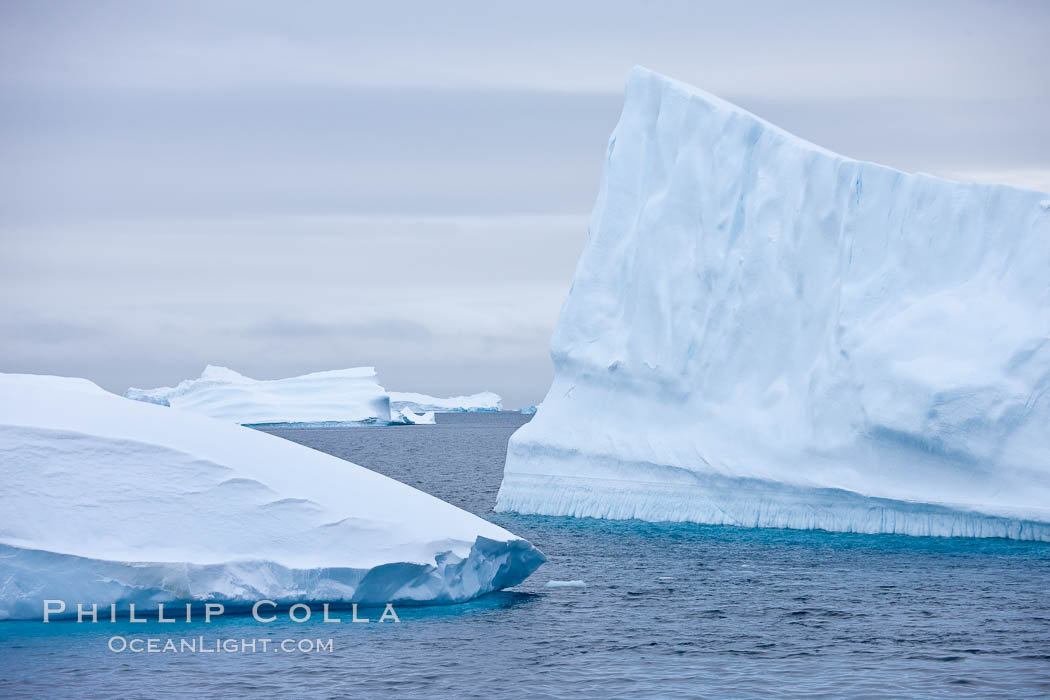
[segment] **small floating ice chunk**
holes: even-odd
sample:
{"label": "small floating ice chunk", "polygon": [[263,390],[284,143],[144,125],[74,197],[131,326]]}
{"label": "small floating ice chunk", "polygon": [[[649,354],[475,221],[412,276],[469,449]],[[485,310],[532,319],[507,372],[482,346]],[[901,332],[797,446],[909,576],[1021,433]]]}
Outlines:
{"label": "small floating ice chunk", "polygon": [[551,588],[579,588],[586,587],[587,584],[581,580],[569,580],[565,581],[557,580],[551,580],[546,583],[544,587]]}
{"label": "small floating ice chunk", "polygon": [[430,411],[422,413],[415,413],[405,407],[401,409],[391,409],[391,423],[400,423],[412,425],[432,425],[436,423],[434,411]]}

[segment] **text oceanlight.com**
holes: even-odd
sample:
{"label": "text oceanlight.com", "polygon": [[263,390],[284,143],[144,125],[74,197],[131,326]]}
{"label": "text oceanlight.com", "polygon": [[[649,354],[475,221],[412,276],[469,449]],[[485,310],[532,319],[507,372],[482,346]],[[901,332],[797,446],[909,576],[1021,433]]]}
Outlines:
{"label": "text oceanlight.com", "polygon": [[[131,635],[112,635],[107,642],[108,651],[115,653],[145,654],[168,653],[180,654],[293,653],[333,653],[335,649],[333,638],[282,638],[276,637],[216,638],[203,635],[169,636]],[[68,603],[61,600],[44,600],[42,622],[48,623],[64,619],[80,624],[123,623],[211,623],[227,611],[222,603],[155,604],[156,609],[137,610],[135,605]],[[377,618],[373,610],[368,617],[356,604],[338,604],[335,610],[327,603],[312,606],[306,602],[283,606],[272,600],[260,600],[251,605],[251,617],[257,623],[268,624],[283,619],[296,623],[306,623],[312,619],[323,624],[390,622],[401,623],[393,604],[387,603]]]}
{"label": "text oceanlight.com", "polygon": [[222,638],[208,639],[203,636],[176,638],[135,637],[113,636],[108,640],[108,650],[117,653],[224,653],[228,654],[243,653],[334,653],[334,639],[287,638],[278,640],[269,638]]}
{"label": "text oceanlight.com", "polygon": [[[194,622],[202,620],[206,625],[225,613],[225,606],[220,603],[204,603],[202,616],[199,607],[190,602],[183,605],[158,603],[155,610],[150,612],[136,611],[136,604],[128,604],[126,608],[119,608],[117,604],[107,605],[76,603],[76,623],[124,622],[143,623],[154,621],[158,623]],[[325,623],[341,623],[345,621],[353,623],[369,623],[374,619],[360,615],[357,603],[350,604],[347,610],[338,616],[330,607],[330,603],[323,603],[317,612]],[[278,620],[279,604],[270,600],[262,600],[254,603],[251,608],[251,615],[255,621],[265,624]],[[71,608],[63,600],[43,600],[43,623],[50,623],[52,618],[73,617]],[[307,623],[315,614],[314,608],[305,603],[297,603],[288,607],[285,613],[290,621],[296,623]],[[386,603],[382,613],[376,621],[401,623],[392,603]]]}

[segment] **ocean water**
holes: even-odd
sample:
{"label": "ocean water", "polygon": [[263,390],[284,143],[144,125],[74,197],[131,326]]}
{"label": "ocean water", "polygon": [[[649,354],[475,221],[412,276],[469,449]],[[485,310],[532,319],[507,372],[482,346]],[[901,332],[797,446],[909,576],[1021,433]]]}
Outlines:
{"label": "ocean water", "polygon": [[[604,697],[630,695],[657,697],[1049,697],[1050,687],[1050,545],[996,540],[915,538],[492,514],[508,436],[529,417],[505,413],[439,415],[437,425],[353,428],[266,429],[271,433],[368,466],[494,521],[536,544],[550,560],[522,585],[463,605],[397,609],[401,622],[377,623],[382,609],[358,611],[374,621],[366,624],[293,623],[284,615],[264,626],[247,616],[227,615],[210,624],[0,622],[0,697],[376,697],[395,692],[404,697]],[[113,637],[151,639],[202,637],[207,645],[218,639],[331,640],[331,651],[176,653],[112,652],[107,646]],[[583,586],[547,586],[550,581],[583,581]]]}

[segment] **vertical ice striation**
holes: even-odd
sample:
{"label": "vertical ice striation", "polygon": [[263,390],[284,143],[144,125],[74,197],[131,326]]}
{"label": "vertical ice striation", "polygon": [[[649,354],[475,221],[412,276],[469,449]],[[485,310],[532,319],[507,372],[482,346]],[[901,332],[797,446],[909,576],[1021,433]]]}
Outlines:
{"label": "vertical ice striation", "polygon": [[638,67],[629,74],[624,111],[611,138],[589,237],[551,343],[556,378],[536,417],[512,436],[497,511],[926,535],[994,536],[1050,540],[1050,218],[1043,194],[1002,186],[960,184],[849,159],[805,142],[716,97]]}

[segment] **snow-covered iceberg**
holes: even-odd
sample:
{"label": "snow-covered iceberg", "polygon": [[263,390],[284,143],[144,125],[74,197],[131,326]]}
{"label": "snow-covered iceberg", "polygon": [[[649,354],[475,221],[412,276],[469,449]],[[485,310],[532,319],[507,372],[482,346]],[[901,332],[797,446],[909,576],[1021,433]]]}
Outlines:
{"label": "snow-covered iceberg", "polygon": [[848,159],[801,140],[721,99],[637,67],[629,74],[624,111],[608,145],[602,184],[589,226],[590,234],[551,343],[556,377],[539,413],[511,438],[497,511],[921,535],[991,536],[1050,541],[1050,197],[1005,186],[956,183]]}
{"label": "snow-covered iceberg", "polygon": [[467,396],[455,396],[447,398],[441,398],[413,392],[389,392],[390,405],[393,410],[407,409],[414,412],[434,412],[439,413],[462,412],[494,412],[502,410],[502,400],[500,396],[492,392],[482,392]]}
{"label": "snow-covered iceberg", "polygon": [[139,609],[155,609],[158,602],[203,600],[249,604],[255,600],[443,603],[463,601],[522,581],[545,560],[541,552],[504,529],[420,491],[359,466],[259,431],[193,414],[129,400],[106,392],[85,379],[0,374],[0,607],[0,618],[40,618],[44,599],[61,600],[74,612],[77,604],[135,603]]}
{"label": "snow-covered iceberg", "polygon": [[387,422],[391,420],[390,403],[373,367],[364,367],[318,372],[296,377],[273,380],[255,380],[227,368],[207,365],[200,378],[182,381],[177,387],[163,387],[155,389],[128,389],[126,398],[168,406],[246,425],[301,423]]}

